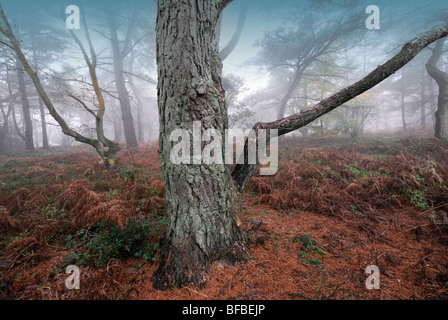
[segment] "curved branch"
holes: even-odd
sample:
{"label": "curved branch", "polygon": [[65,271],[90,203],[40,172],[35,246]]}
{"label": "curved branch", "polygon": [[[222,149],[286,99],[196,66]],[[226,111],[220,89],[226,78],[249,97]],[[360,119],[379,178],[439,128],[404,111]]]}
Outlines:
{"label": "curved branch", "polygon": [[18,134],[21,139],[21,140],[26,141],[26,136],[21,132],[16,118],[14,106],[12,108],[12,114],[13,124],[17,134]]}
{"label": "curved branch", "polygon": [[[98,126],[98,118],[97,121],[97,132],[99,139],[93,139],[86,137],[72,129],[69,126],[57,111],[47,93],[43,87],[41,82],[29,63],[21,49],[19,42],[15,36],[3,10],[1,3],[0,4],[0,20],[4,25],[2,30],[8,38],[18,58],[22,64],[25,70],[31,79],[39,95],[49,111],[51,115],[58,123],[62,129],[63,133],[76,139],[77,141],[88,144],[95,148],[103,159],[108,158],[119,150],[119,145],[103,137],[102,126]],[[105,151],[104,146],[109,149]],[[93,69],[91,65],[89,69]],[[97,115],[102,117],[102,114]],[[98,130],[99,127],[102,130]]]}
{"label": "curved branch", "polygon": [[82,107],[96,118],[98,118],[97,117],[96,113],[85,104],[84,101],[83,101],[70,92],[68,90],[67,92],[67,96],[73,99],[78,102],[78,103],[82,105]]}
{"label": "curved branch", "polygon": [[216,7],[218,11],[218,15],[219,14],[234,0],[216,0]]}
{"label": "curved branch", "polygon": [[237,27],[234,34],[229,42],[219,53],[219,55],[222,61],[224,61],[233,51],[236,47],[240,39],[245,23],[247,17],[248,9],[247,3],[242,2],[242,7],[241,7],[237,25]]}
{"label": "curved branch", "polygon": [[[354,84],[349,86],[330,97],[320,102],[310,109],[302,111],[285,118],[269,123],[257,123],[253,128],[258,138],[258,129],[274,129],[278,130],[278,136],[283,135],[296,130],[314,121],[323,115],[328,113],[359,95],[372,88],[396,72],[412,60],[419,52],[432,43],[448,35],[448,23],[438,26],[407,43],[398,54],[382,65],[379,66],[367,76]],[[245,155],[245,163],[236,165],[232,173],[233,178],[240,188],[244,189],[257,168],[259,164],[247,164],[248,142],[246,141],[244,153]]]}
{"label": "curved branch", "polygon": [[445,38],[438,40],[434,49],[432,49],[432,55],[427,64],[426,63],[426,68],[428,73],[439,85],[443,85],[443,84],[448,82],[448,74],[444,72],[437,67],[437,65],[440,59],[444,52],[443,48],[446,40],[446,38]]}

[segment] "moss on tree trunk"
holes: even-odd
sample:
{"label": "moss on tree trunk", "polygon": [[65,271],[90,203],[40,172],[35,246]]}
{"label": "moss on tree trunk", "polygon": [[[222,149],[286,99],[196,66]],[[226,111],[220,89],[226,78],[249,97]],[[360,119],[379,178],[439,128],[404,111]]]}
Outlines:
{"label": "moss on tree trunk", "polygon": [[212,128],[222,133],[224,142],[224,131],[228,125],[228,119],[221,79],[222,63],[219,57],[217,38],[215,33],[220,11],[215,1],[168,0],[158,2],[157,39],[157,57],[159,78],[158,91],[158,103],[160,119],[160,158],[166,192],[167,209],[170,219],[169,229],[162,247],[161,262],[153,277],[154,287],[161,289],[185,285],[189,283],[200,285],[205,284],[207,271],[213,262],[219,260],[232,264],[247,261],[251,255],[240,228],[241,196],[231,177],[229,165],[209,165],[203,164],[179,165],[173,164],[170,160],[172,145],[170,135],[174,129],[186,129],[192,134],[194,121],[201,121],[203,131]]}

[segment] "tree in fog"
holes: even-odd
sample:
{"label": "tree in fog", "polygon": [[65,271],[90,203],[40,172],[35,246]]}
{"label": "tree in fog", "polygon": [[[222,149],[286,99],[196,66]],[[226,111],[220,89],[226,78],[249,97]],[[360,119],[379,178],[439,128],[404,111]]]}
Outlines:
{"label": "tree in fog", "polygon": [[257,43],[261,50],[255,63],[265,66],[269,70],[283,68],[290,71],[287,89],[277,109],[277,119],[282,119],[285,115],[287,105],[308,70],[317,62],[322,61],[324,57],[339,50],[346,49],[343,45],[342,40],[357,30],[359,30],[363,20],[359,12],[353,9],[351,5],[346,5],[343,10],[336,10],[336,13],[332,15],[314,10],[307,9],[298,19],[296,15],[288,19],[293,26],[291,27],[281,27],[272,32],[267,33]]}
{"label": "tree in fog", "polygon": [[[228,105],[222,79],[222,61],[219,48],[219,25],[222,12],[232,0],[158,0],[156,31],[156,55],[158,72],[159,150],[159,155],[166,196],[167,212],[170,220],[166,237],[162,243],[160,263],[152,278],[155,288],[165,289],[190,284],[203,285],[206,280],[206,274],[214,261],[221,261],[230,264],[246,261],[252,257],[241,228],[242,193],[258,167],[260,158],[254,163],[250,163],[248,158],[249,148],[247,139],[244,148],[244,162],[233,166],[222,164],[175,164],[171,160],[174,144],[170,134],[176,129],[184,129],[190,133],[194,133],[193,122],[201,121],[201,134],[211,128],[218,132],[217,140],[226,141],[225,131],[229,126]],[[22,45],[15,36],[0,5],[0,44],[12,50],[17,56],[53,118],[58,122],[65,134],[94,147],[108,165],[113,165],[112,158],[119,145],[107,139],[103,129],[106,104],[103,96],[106,92],[99,84],[97,71],[100,67],[95,49],[89,36],[86,18],[81,19],[88,46],[84,47],[73,30],[72,36],[80,49],[89,72],[88,80],[82,79],[91,90],[68,91],[69,98],[95,119],[95,138],[82,134],[68,125],[57,110],[41,81],[22,50]],[[360,80],[316,103],[310,107],[273,122],[259,122],[253,126],[257,143],[259,130],[278,130],[279,136],[298,130],[366,92],[399,70],[428,45],[448,35],[448,23],[423,34],[404,45],[401,51]],[[117,81],[115,63],[124,61],[133,45],[118,40],[126,38],[126,31],[120,32],[116,24],[120,58],[114,60],[114,80]],[[124,95],[129,94],[126,82],[119,79],[126,72],[124,63],[117,67],[121,74],[116,85],[120,85]],[[328,40],[319,43],[310,53],[334,46]],[[303,41],[308,38],[296,38],[298,50],[309,48]],[[293,73],[297,74],[298,69],[297,56],[293,56]],[[352,2],[331,0],[339,6],[344,6]],[[111,61],[107,59],[101,67],[103,71],[111,71],[105,67]],[[109,99],[115,99],[112,91]],[[202,141],[201,148],[205,146],[206,141]],[[111,35],[115,38],[113,29]]]}
{"label": "tree in fog", "polygon": [[[9,78],[13,87],[19,87],[21,109],[13,108],[14,118],[13,118],[18,136],[24,141],[26,149],[31,150],[38,146],[34,142],[40,140],[43,148],[48,148],[49,144],[46,114],[46,111],[42,101],[36,92],[32,83],[26,74],[22,65],[16,55],[5,51],[5,62],[10,68]],[[30,63],[36,71],[42,78],[46,75],[39,72],[43,70],[45,65],[51,64],[61,58],[59,53],[65,46],[64,40],[61,31],[50,24],[45,19],[41,19],[41,14],[25,15],[23,11],[16,10],[12,10],[13,30],[18,38],[26,44],[23,49],[25,53],[30,56]],[[41,138],[38,135],[38,126],[32,124],[36,121],[36,110],[39,114]],[[22,125],[20,127],[17,119],[20,115],[20,121]],[[42,31],[38,33],[34,32],[37,29]]]}
{"label": "tree in fog", "polygon": [[150,135],[152,130],[157,129],[151,127],[149,119],[152,118],[152,113],[156,113],[155,103],[153,107],[145,98],[145,93],[150,88],[156,88],[158,82],[152,76],[151,72],[156,69],[155,62],[155,50],[154,46],[155,40],[155,36],[154,32],[148,32],[153,30],[152,22],[153,18],[140,12],[138,21],[135,29],[139,32],[132,32],[134,47],[130,52],[126,60],[124,74],[129,85],[131,100],[136,107],[136,126],[137,140],[141,142],[145,141],[145,134]]}
{"label": "tree in fog", "polygon": [[124,59],[129,54],[132,49],[133,43],[133,33],[135,33],[135,25],[139,9],[135,8],[128,19],[127,28],[124,39],[120,41],[117,28],[116,11],[109,7],[106,13],[106,18],[110,33],[110,42],[112,50],[113,62],[113,67],[116,89],[118,93],[119,101],[120,105],[126,143],[128,148],[133,148],[138,146],[138,144],[132,111],[129,93],[126,86],[124,71]]}
{"label": "tree in fog", "polygon": [[[0,81],[0,111],[1,115],[0,120],[0,154],[6,152],[6,137],[8,136],[10,129],[10,121],[9,119],[12,112],[12,108],[14,103],[15,98],[12,93],[11,86],[10,82],[8,81],[8,77],[4,77],[6,78],[6,83]],[[1,67],[5,67],[6,70],[0,69],[0,74],[3,74],[3,72],[8,73],[8,66],[5,60]]]}
{"label": "tree in fog", "polygon": [[446,37],[437,41],[436,45],[432,51],[432,55],[430,59],[426,65],[427,72],[436,82],[439,88],[438,101],[438,105],[437,110],[435,113],[435,138],[441,139],[448,140],[448,73],[441,70],[437,65],[441,57],[444,52],[444,45],[446,41]]}
{"label": "tree in fog", "polygon": [[97,99],[97,109],[93,110],[88,104],[70,91],[66,94],[78,103],[89,113],[95,118],[97,139],[89,138],[70,127],[57,110],[48,95],[35,71],[33,69],[22,50],[20,42],[16,37],[6,16],[0,3],[0,32],[5,39],[2,43],[13,50],[24,69],[33,82],[36,89],[53,118],[58,122],[62,129],[63,133],[76,139],[77,141],[91,145],[96,150],[103,160],[106,168],[114,167],[114,158],[119,149],[119,145],[105,137],[103,124],[105,109],[105,104],[103,94],[100,88],[96,71],[97,65],[97,56],[91,40],[85,15],[82,20],[85,34],[88,44],[88,52],[73,30],[68,30],[81,51],[84,59],[88,67],[91,83]]}
{"label": "tree in fog", "polygon": [[[165,289],[190,283],[201,285],[206,281],[205,275],[214,261],[224,261],[231,264],[246,261],[252,257],[240,227],[241,203],[242,192],[259,164],[248,164],[246,155],[244,164],[237,164],[232,172],[229,165],[201,165],[175,164],[170,161],[173,144],[169,137],[173,130],[181,128],[193,133],[193,121],[201,121],[203,131],[214,128],[222,135],[220,140],[225,141],[225,130],[228,126],[228,116],[224,90],[222,84],[222,64],[219,54],[217,31],[221,13],[232,0],[196,0],[193,5],[187,0],[158,0],[156,35],[157,39],[158,99],[160,126],[159,153],[163,178],[165,186],[167,209],[170,221],[166,238],[162,244],[161,261],[153,276],[153,283],[156,288]],[[313,108],[270,123],[257,123],[254,127],[255,133],[260,129],[277,129],[279,136],[294,131],[308,124],[373,87],[397,71],[416,56],[427,45],[448,34],[448,24],[426,33],[406,44],[396,56],[379,66],[366,77],[317,104]],[[248,148],[247,142],[244,150],[247,156]]]}

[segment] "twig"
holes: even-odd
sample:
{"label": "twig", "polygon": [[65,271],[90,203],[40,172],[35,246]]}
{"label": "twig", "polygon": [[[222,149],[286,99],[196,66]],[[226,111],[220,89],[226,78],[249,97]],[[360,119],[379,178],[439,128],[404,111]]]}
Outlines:
{"label": "twig", "polygon": [[333,296],[338,289],[343,285],[346,283],[344,282],[342,283],[337,285],[335,289],[331,294],[327,296],[327,299]]}
{"label": "twig", "polygon": [[315,299],[305,296],[304,294],[291,292],[287,292],[287,294],[294,297],[295,296],[301,297],[307,300],[313,300]]}
{"label": "twig", "polygon": [[206,295],[195,290],[187,287],[185,287],[187,286],[183,287],[197,294],[204,296],[204,297],[212,299],[213,297]]}

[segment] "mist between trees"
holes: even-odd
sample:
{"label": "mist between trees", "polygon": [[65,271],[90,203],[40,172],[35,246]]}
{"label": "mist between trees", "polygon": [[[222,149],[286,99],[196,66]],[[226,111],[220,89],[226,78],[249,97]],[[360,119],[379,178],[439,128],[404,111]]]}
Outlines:
{"label": "mist between trees", "polygon": [[[445,19],[446,10],[441,0],[429,3],[397,1],[390,3],[378,1],[376,5],[380,10],[380,30],[368,30],[365,25],[372,16],[365,13],[366,5],[361,1],[342,3],[319,1],[286,1],[275,5],[268,1],[254,3],[250,2],[230,4],[223,14],[220,30],[221,57],[224,61],[223,80],[229,112],[230,127],[249,128],[258,121],[271,121],[307,108],[364,75],[374,67],[384,61],[407,40]],[[10,3],[4,3],[15,36],[21,43],[25,56],[42,83],[55,108],[68,127],[88,139],[109,140],[134,148],[139,142],[157,139],[159,126],[156,102],[155,22],[156,8],[154,4],[135,0],[125,5],[113,1],[106,7],[80,1],[71,3],[81,9],[79,30],[68,30],[66,23],[71,16],[65,12],[67,8],[56,1],[21,1],[21,5]],[[446,72],[448,61],[441,42],[439,54],[431,60],[431,50],[425,50],[407,66],[384,82],[334,111],[293,133],[298,136],[349,134],[354,137],[373,129],[404,130],[419,128],[435,128],[439,84],[444,81],[442,75],[432,77],[425,67],[429,61],[442,72]],[[58,122],[54,120],[37,93],[16,54],[7,46],[8,40],[2,34],[2,63],[0,82],[1,119],[0,152],[21,149],[47,148],[51,145],[73,145],[78,143],[73,135],[64,134]],[[97,124],[99,109],[101,115],[103,106],[102,124]]]}
{"label": "mist between trees", "polygon": [[[115,167],[115,155],[121,148],[134,149],[141,142],[159,139],[159,155],[166,192],[167,210],[170,221],[166,238],[162,244],[161,263],[153,278],[155,288],[163,289],[191,283],[201,285],[212,262],[222,260],[230,264],[247,261],[252,256],[240,228],[242,193],[266,153],[258,152],[256,161],[250,162],[250,135],[244,146],[245,160],[232,168],[207,163],[199,167],[170,161],[178,146],[185,156],[191,148],[200,155],[208,145],[193,143],[175,144],[169,135],[177,129],[195,133],[195,123],[201,122],[200,132],[223,137],[228,128],[253,128],[257,147],[263,139],[262,133],[277,130],[275,135],[320,136],[350,135],[353,139],[371,130],[395,130],[428,129],[439,139],[448,138],[448,56],[445,52],[448,14],[444,1],[377,1],[374,8],[364,1],[312,0],[300,1],[160,0],[153,2],[135,0],[129,2],[109,1],[105,7],[101,2],[72,1],[79,10],[68,10],[58,1],[41,1],[0,2],[0,45],[2,64],[0,68],[0,104],[2,116],[0,139],[0,152],[58,145],[88,144],[101,156],[106,170]],[[220,146],[214,149],[213,156],[224,158]],[[70,29],[66,18],[80,20]]]}

